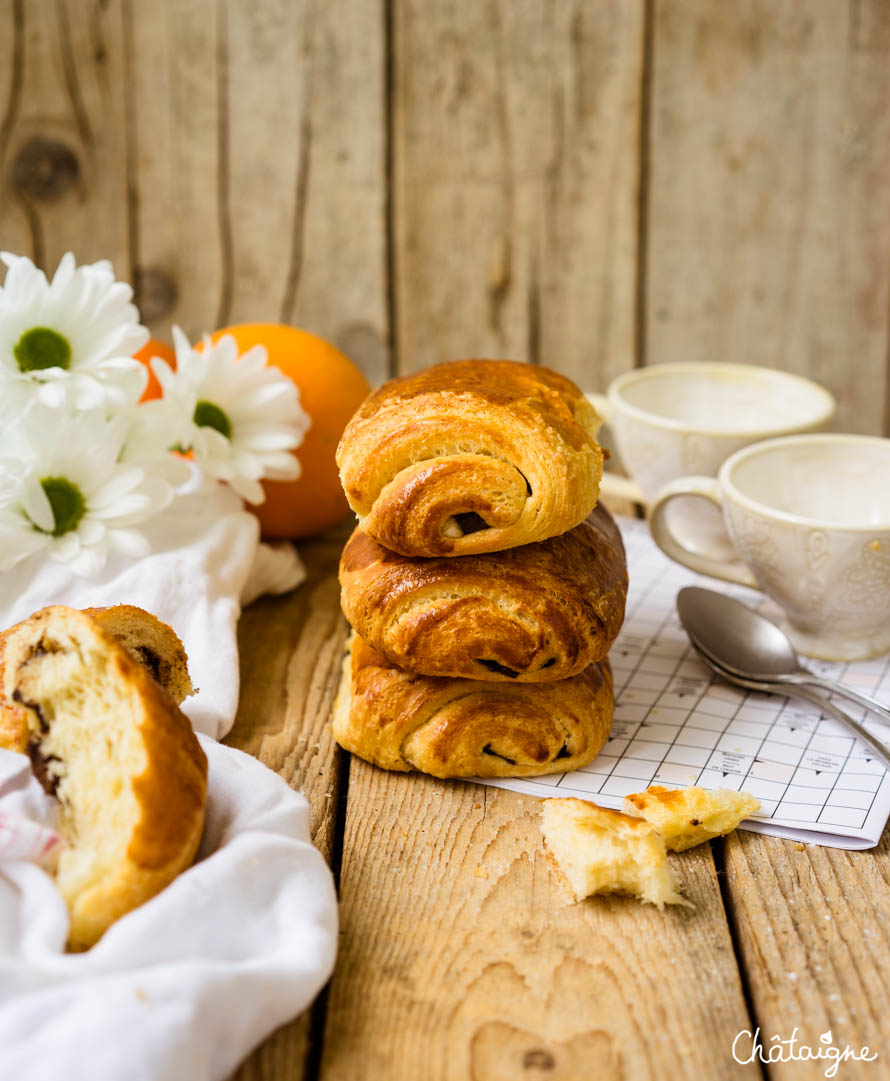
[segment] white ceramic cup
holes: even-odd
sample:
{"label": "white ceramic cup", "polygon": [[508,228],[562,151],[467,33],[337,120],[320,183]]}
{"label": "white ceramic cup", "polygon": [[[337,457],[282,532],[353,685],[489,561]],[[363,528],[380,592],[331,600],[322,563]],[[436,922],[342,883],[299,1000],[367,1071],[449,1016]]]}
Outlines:
{"label": "white ceramic cup", "polygon": [[[835,413],[835,400],[827,390],[810,380],[780,370],[724,363],[684,362],[659,364],[626,372],[611,382],[605,395],[587,395],[613,433],[620,459],[632,480],[605,473],[602,486],[603,492],[649,505],[665,484],[684,475],[714,475],[728,456],[745,445],[776,436],[816,430],[827,425]],[[669,510],[672,525],[689,546],[705,552],[728,555],[731,550],[719,514],[699,501],[687,500]]]}
{"label": "white ceramic cup", "polygon": [[[890,649],[890,439],[855,435],[823,434],[794,436],[766,441],[737,451],[724,462],[716,479],[702,476],[686,477],[666,485],[651,507],[650,525],[655,542],[672,558],[698,572],[763,590],[782,608],[788,618],[785,628],[799,652],[828,660],[855,660],[877,655]],[[691,495],[720,507],[736,557],[726,560],[691,550],[671,527],[666,513],[674,500]]]}

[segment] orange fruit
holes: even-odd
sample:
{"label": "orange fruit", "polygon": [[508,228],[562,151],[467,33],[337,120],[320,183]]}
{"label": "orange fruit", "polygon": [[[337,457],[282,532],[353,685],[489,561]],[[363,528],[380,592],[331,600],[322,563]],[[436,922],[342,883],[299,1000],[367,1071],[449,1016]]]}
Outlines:
{"label": "orange fruit", "polygon": [[176,367],[175,351],[173,347],[151,337],[148,342],[138,352],[134,354],[134,358],[140,361],[146,366],[149,376],[148,382],[140,400],[145,401],[162,397],[161,387],[150,366],[150,359],[157,356],[168,362],[175,371]]}
{"label": "orange fruit", "polygon": [[340,484],[335,458],[336,449],[347,422],[370,391],[370,386],[362,373],[348,357],[327,341],[307,331],[286,325],[255,323],[222,328],[209,336],[214,343],[227,334],[234,336],[240,355],[259,343],[266,347],[269,363],[277,367],[297,385],[302,406],[312,423],[295,454],[301,465],[301,476],[293,481],[263,481],[266,502],[249,508],[259,519],[263,537],[270,539],[296,539],[313,535],[342,520],[350,510]]}

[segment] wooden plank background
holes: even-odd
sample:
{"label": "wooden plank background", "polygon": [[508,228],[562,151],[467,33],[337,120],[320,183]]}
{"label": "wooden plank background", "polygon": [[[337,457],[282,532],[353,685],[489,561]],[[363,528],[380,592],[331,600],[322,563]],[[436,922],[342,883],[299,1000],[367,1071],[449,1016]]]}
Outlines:
{"label": "wooden plank background", "polygon": [[289,320],[330,338],[355,358],[372,380],[460,355],[505,356],[551,365],[595,391],[628,367],[677,359],[720,359],[776,365],[811,375],[839,395],[839,429],[890,434],[890,5],[883,0],[755,0],[729,5],[710,0],[493,0],[475,5],[424,0],[357,0],[345,6],[310,0],[161,0],[0,0],[0,244],[52,268],[67,248],[83,260],[110,257],[121,275],[135,281],[144,317],[159,337],[176,321],[191,335],[238,320]]}
{"label": "wooden plank background", "polygon": [[[111,257],[120,275],[134,281],[145,320],[160,338],[178,321],[190,335],[238,320],[290,320],[337,342],[374,380],[459,355],[506,356],[554,366],[593,391],[627,368],[664,361],[725,359],[778,366],[813,375],[840,397],[839,429],[890,434],[890,11],[887,0],[551,0],[547,1],[358,0],[346,5],[307,0],[0,0],[0,247],[29,254],[50,271],[69,248],[83,261]],[[356,1078],[361,1055],[388,1079],[574,1077],[594,1056],[607,1076],[642,1077],[665,1058],[665,1032],[673,1035],[672,1077],[707,1076],[740,1029],[756,1022],[770,1032],[834,1029],[853,1045],[876,1045],[887,1024],[873,1003],[888,1002],[890,845],[856,856],[759,837],[739,837],[683,861],[698,917],[658,916],[620,900],[571,908],[539,844],[529,845],[531,802],[510,793],[380,773],[336,754],[326,726],[345,628],[337,612],[335,573],[341,536],[304,546],[312,587],[252,606],[241,623],[244,694],[233,739],[308,793],[315,839],[340,876],[345,916],[339,972],[312,1012],[281,1031],[241,1068],[240,1079]],[[631,994],[644,939],[677,988],[653,1016],[644,993]],[[769,1074],[807,1081],[824,1071],[800,1062]],[[460,935],[437,935],[443,911],[460,914]],[[506,896],[530,898],[504,918]],[[845,1063],[849,1078],[876,1075]],[[560,1038],[542,1043],[539,1021]]]}

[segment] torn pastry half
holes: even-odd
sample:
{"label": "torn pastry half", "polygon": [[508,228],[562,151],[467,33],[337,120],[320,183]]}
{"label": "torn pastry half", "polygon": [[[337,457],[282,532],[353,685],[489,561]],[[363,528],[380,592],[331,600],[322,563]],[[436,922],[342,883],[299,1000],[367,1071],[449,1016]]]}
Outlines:
{"label": "torn pastry half", "polygon": [[54,605],[13,627],[5,636],[0,702],[19,707],[25,717],[26,747],[35,774],[47,793],[58,801],[58,831],[64,840],[53,875],[70,915],[69,948],[82,951],[94,944],[114,921],[160,891],[192,862],[203,832],[207,787],[207,760],[188,720],[173,700],[117,640],[85,612]]}
{"label": "torn pastry half", "polygon": [[665,843],[653,826],[644,820],[573,797],[545,799],[542,803],[542,832],[547,846],[578,901],[595,894],[626,893],[662,909],[665,904],[690,905],[681,893],[679,877],[667,862]]}
{"label": "torn pastry half", "polygon": [[726,789],[707,790],[697,785],[675,790],[660,786],[650,786],[645,792],[628,795],[624,802],[626,813],[645,819],[659,832],[669,850],[680,852],[716,837],[726,835],[760,808],[760,802],[748,793]]}
{"label": "torn pastry half", "polygon": [[556,683],[518,684],[419,675],[397,668],[355,634],[349,640],[333,717],[333,735],[341,747],[380,767],[397,771],[417,770],[439,777],[525,777],[575,769],[590,762],[608,739],[614,707],[612,676],[607,658],[590,666],[577,676]]}
{"label": "torn pastry half", "polygon": [[[189,675],[187,654],[182,642],[171,627],[146,610],[130,604],[121,604],[112,606],[87,608],[83,611],[101,628],[112,635],[134,659],[141,664],[173,700],[178,705],[195,692]],[[25,753],[28,738],[25,714],[17,702],[0,702],[0,748]],[[0,633],[0,683],[2,683],[6,640],[20,625]]]}

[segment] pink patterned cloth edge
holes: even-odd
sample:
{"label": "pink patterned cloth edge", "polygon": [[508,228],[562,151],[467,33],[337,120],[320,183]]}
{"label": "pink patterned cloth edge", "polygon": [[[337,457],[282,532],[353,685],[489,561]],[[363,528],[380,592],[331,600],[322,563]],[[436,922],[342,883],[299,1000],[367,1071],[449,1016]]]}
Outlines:
{"label": "pink patterned cloth edge", "polygon": [[62,838],[53,831],[25,818],[0,810],[0,860],[22,860],[39,863],[46,859],[62,842]]}

